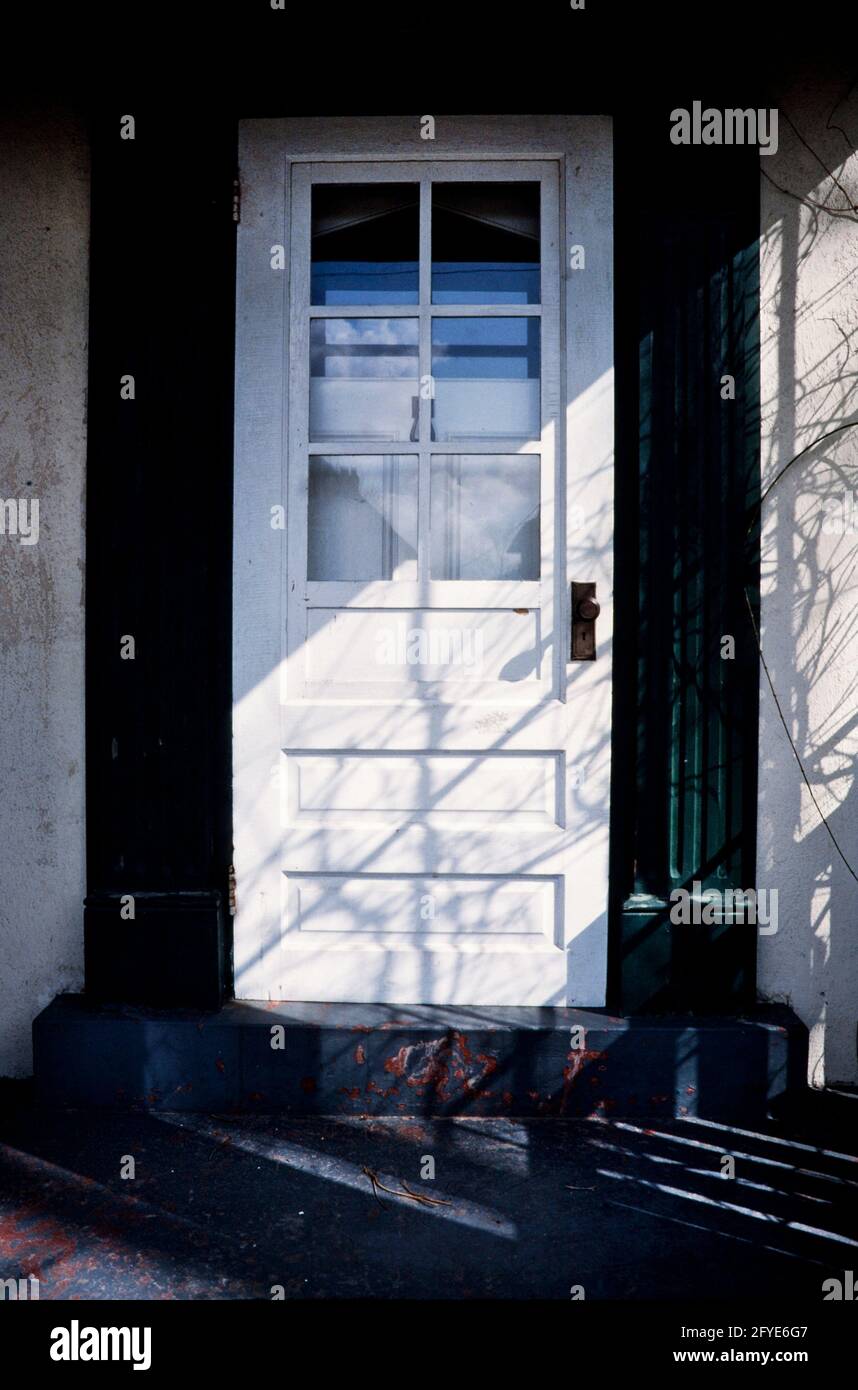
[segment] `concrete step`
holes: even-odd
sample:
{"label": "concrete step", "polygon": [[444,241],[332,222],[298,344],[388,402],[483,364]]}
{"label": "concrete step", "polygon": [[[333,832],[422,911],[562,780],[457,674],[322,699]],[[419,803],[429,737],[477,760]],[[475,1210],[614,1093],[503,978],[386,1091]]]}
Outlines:
{"label": "concrete step", "polygon": [[542,1008],[404,1006],[231,1001],[215,1013],[92,1004],[82,995],[60,995],[34,1021],[35,1086],[38,1103],[49,1106],[239,1113],[520,1116],[697,1116],[712,1119],[761,1119],[805,1088],[807,1032],[795,1015],[781,1006],[767,1006],[746,1017],[615,1017],[604,1011]]}

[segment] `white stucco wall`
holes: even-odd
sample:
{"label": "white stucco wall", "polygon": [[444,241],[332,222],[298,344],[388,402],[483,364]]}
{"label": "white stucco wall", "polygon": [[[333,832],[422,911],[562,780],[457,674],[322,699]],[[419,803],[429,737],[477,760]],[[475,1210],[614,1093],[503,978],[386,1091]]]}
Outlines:
{"label": "white stucco wall", "polygon": [[80,988],[83,980],[84,810],[84,490],[89,209],[89,164],[86,132],[78,118],[60,113],[0,117],[0,499],[39,499],[39,538],[27,546],[5,524],[0,535],[0,933],[0,1075],[23,1076],[31,1072],[31,1025],[34,1015],[61,990]]}
{"label": "white stucco wall", "polygon": [[[791,750],[765,675],[761,682],[760,779],[757,884],[779,892],[779,930],[759,940],[759,988],[765,997],[788,1001],[811,1030],[811,1082],[816,1085],[858,1081],[858,883],[837,852],[813,799],[819,804],[853,871],[858,869],[858,429],[848,429],[809,451],[780,482],[763,509],[763,648],[777,696],[808,777],[812,796]],[[858,414],[858,213],[847,209],[858,200],[858,101],[845,71],[841,80],[809,79],[774,92],[781,115],[779,154],[761,160],[761,330],[762,464],[764,488],[798,451]],[[841,216],[811,205],[811,201],[848,211]],[[839,190],[823,165],[840,180]],[[812,150],[798,138],[787,116]]]}

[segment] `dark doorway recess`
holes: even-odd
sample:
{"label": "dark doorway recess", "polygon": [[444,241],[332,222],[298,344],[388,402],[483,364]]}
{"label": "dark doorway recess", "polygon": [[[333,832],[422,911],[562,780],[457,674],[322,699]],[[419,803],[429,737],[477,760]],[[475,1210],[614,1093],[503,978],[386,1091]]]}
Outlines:
{"label": "dark doorway recess", "polygon": [[613,787],[611,988],[615,1006],[626,1012],[673,1009],[734,1012],[754,1002],[757,929],[719,912],[711,924],[675,925],[670,921],[670,892],[754,888],[759,667],[757,645],[745,592],[756,615],[759,562],[756,510],[759,497],[759,162],[755,148],[673,147],[668,140],[668,110],[640,123],[617,123],[617,370],[618,374],[617,579],[614,781]]}

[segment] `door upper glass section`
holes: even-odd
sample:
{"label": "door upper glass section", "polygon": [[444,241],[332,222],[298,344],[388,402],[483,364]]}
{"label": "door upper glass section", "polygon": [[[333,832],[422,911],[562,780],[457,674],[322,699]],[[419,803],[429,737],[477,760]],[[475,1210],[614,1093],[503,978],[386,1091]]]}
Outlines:
{"label": "door upper glass section", "polygon": [[454,168],[437,166],[440,177],[420,180],[313,183],[310,196],[311,242],[307,507],[308,577],[312,582],[445,581],[535,581],[540,579],[544,500],[541,481],[545,442],[542,438],[541,184],[537,178],[485,178],[453,178]]}

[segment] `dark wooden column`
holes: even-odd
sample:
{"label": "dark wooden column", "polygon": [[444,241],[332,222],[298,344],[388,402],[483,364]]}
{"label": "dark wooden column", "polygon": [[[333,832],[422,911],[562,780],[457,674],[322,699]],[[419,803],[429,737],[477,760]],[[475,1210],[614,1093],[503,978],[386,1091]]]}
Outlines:
{"label": "dark wooden column", "polygon": [[[95,1000],[217,1007],[229,986],[230,740],[232,432],[232,362],[235,238],[231,207],[236,145],[234,120],[208,112],[136,106],[132,101],[94,116],[86,600],[87,808],[86,991]],[[121,117],[134,115],[135,139],[121,139]],[[121,399],[120,382],[133,376],[134,399]],[[123,639],[133,638],[134,659],[122,659]]]}

